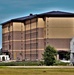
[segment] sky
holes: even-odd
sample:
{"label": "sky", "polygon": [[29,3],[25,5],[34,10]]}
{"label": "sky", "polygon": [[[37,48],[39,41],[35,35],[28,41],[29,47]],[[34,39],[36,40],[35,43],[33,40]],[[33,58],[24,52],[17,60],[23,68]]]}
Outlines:
{"label": "sky", "polygon": [[[61,11],[72,12],[73,14],[74,10],[74,0],[0,0],[0,24],[9,20],[12,19],[20,17],[23,17],[30,14],[30,13],[34,14],[38,14],[51,11]],[[2,48],[2,26],[0,26],[0,48]]]}

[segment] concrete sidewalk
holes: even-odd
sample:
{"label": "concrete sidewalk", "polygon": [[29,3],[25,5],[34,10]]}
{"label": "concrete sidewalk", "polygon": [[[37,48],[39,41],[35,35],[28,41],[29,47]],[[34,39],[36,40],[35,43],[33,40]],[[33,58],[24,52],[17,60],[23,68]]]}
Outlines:
{"label": "concrete sidewalk", "polygon": [[74,66],[8,66],[6,67],[13,68],[74,68]]}

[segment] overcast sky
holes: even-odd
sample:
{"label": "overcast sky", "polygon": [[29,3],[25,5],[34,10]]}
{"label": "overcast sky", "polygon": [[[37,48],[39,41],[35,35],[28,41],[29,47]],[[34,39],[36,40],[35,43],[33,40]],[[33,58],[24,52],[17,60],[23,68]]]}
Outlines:
{"label": "overcast sky", "polygon": [[[2,23],[11,19],[23,16],[29,15],[30,13],[37,14],[51,11],[55,11],[55,10],[57,11],[61,11],[74,12],[74,0],[0,0],[0,23]],[[0,25],[0,37],[1,35],[0,40],[0,49],[2,46],[2,30]]]}

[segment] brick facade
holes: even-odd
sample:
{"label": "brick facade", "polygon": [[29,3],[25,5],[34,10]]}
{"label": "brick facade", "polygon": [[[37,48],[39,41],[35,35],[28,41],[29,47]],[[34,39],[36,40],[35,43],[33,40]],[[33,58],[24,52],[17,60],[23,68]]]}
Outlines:
{"label": "brick facade", "polygon": [[31,15],[25,19],[20,20],[22,19],[20,18],[11,20],[7,22],[2,24],[2,48],[3,52],[6,51],[8,52],[5,52],[10,54],[10,58],[13,60],[27,60],[31,61],[42,60],[42,55],[46,46],[49,45],[50,45],[56,48],[57,52],[58,50],[62,50],[69,51],[70,49],[70,41],[71,39],[74,35],[74,19],[73,14],[66,15],[66,14],[61,15],[60,13],[60,15],[56,14],[57,15],[51,15],[51,12],[48,16],[48,14],[36,15],[35,16]]}

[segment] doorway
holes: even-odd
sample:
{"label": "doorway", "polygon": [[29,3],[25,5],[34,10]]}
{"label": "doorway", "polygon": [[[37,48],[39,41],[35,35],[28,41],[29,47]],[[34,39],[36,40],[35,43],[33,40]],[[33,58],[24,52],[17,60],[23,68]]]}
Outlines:
{"label": "doorway", "polygon": [[5,57],[2,57],[2,61],[5,61]]}

